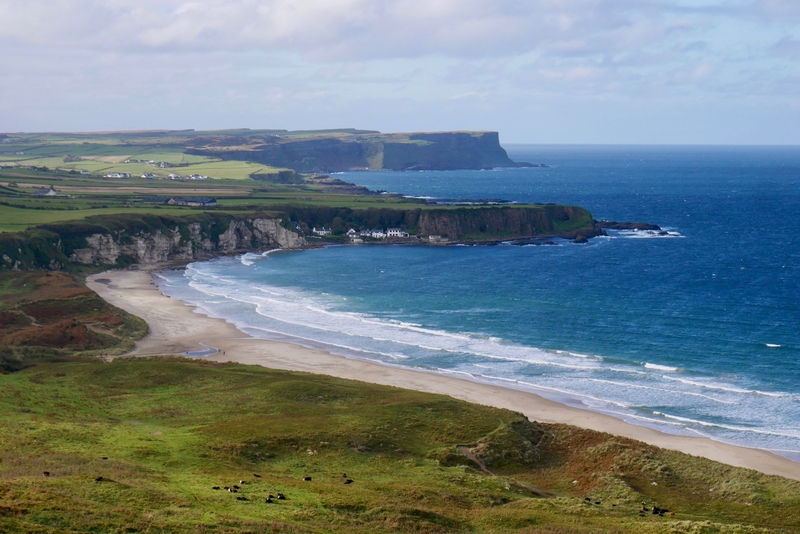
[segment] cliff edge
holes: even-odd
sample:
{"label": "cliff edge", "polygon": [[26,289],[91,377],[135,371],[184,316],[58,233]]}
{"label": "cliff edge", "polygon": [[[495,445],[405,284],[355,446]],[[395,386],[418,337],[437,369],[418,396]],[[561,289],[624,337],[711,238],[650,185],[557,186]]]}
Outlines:
{"label": "cliff edge", "polygon": [[272,166],[292,169],[298,172],[330,172],[360,170],[436,170],[485,169],[499,167],[521,167],[542,166],[512,161],[500,144],[498,132],[482,132],[382,133],[316,135],[301,137],[286,137],[271,135],[256,135],[237,138],[237,145],[231,146],[229,139],[202,138],[202,143],[187,150],[191,154],[215,157],[225,160],[244,160]]}

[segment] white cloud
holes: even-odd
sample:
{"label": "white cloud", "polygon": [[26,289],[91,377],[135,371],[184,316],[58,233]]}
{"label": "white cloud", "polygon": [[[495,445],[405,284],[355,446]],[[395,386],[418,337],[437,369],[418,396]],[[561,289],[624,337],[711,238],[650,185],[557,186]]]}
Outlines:
{"label": "white cloud", "polygon": [[[571,109],[571,100],[587,106],[614,104],[614,114],[632,103],[663,102],[658,109],[675,109],[683,105],[702,111],[701,101],[728,99],[732,115],[745,97],[779,107],[800,93],[800,0],[51,0],[0,0],[0,130],[40,123],[44,129],[72,129],[75,121],[85,121],[88,128],[243,126],[250,120],[277,126],[319,127],[346,124],[370,128],[396,128],[415,120],[445,127],[499,128],[518,119],[514,109]],[[586,120],[605,115],[586,112]],[[506,108],[508,118],[493,114]]]}
{"label": "white cloud", "polygon": [[440,54],[452,57],[471,58],[525,53],[542,48],[558,50],[580,40],[596,45],[601,42],[614,51],[656,42],[679,25],[691,29],[692,20],[672,21],[669,6],[658,11],[646,1],[628,0],[607,1],[595,0],[302,0],[193,0],[109,0],[4,0],[0,12],[0,38],[9,43],[40,46],[100,47],[117,50],[250,50],[291,51],[315,60],[372,59]]}

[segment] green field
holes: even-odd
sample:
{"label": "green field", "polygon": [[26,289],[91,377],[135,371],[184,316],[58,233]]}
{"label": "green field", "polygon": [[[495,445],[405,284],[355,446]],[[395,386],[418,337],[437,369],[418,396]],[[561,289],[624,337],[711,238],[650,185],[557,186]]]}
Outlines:
{"label": "green field", "polygon": [[[319,376],[242,366],[160,361],[119,361],[112,363],[72,363],[43,365],[0,378],[0,530],[7,532],[515,532],[525,533],[638,532],[796,532],[800,527],[800,484],[572,427],[535,425],[508,411],[473,405],[446,397]],[[675,515],[640,514],[641,501],[671,510]],[[459,444],[471,448],[490,474],[458,451]],[[238,485],[238,494],[223,490]]]}
{"label": "green field", "polygon": [[[185,146],[178,146],[187,140],[182,138],[157,136],[149,137],[119,135],[115,136],[91,135],[84,136],[88,141],[76,142],[75,136],[68,134],[23,134],[20,140],[25,142],[3,143],[0,147],[0,162],[6,165],[46,167],[50,169],[86,170],[99,175],[110,173],[130,173],[137,177],[149,172],[165,179],[170,173],[182,175],[200,174],[217,179],[247,179],[250,174],[276,172],[284,169],[238,161],[223,162],[215,158],[187,154]],[[136,163],[122,163],[126,158],[168,163],[176,167],[160,168],[155,165]],[[64,161],[65,156],[84,158],[80,161]]]}
{"label": "green field", "polygon": [[0,232],[18,232],[37,225],[61,222],[81,220],[94,215],[113,215],[123,213],[139,214],[148,213],[168,214],[177,215],[189,213],[189,208],[165,206],[154,207],[142,206],[134,206],[130,207],[114,206],[104,208],[100,207],[93,209],[44,210],[23,209],[0,205]]}

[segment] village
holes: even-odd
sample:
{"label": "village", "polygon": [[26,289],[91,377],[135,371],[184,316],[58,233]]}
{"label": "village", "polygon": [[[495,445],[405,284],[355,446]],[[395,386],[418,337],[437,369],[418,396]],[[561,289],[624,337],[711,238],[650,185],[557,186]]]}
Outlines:
{"label": "village", "polygon": [[[412,240],[416,242],[420,239],[419,237],[408,233],[399,228],[377,229],[366,229],[358,231],[351,227],[344,235],[354,244],[364,243],[367,240]],[[319,228],[315,227],[311,231],[315,236],[322,237],[331,236],[333,233],[331,229],[323,226]],[[425,238],[431,243],[447,243],[449,238],[438,235],[430,235]],[[300,229],[299,224],[293,223],[296,228]]]}

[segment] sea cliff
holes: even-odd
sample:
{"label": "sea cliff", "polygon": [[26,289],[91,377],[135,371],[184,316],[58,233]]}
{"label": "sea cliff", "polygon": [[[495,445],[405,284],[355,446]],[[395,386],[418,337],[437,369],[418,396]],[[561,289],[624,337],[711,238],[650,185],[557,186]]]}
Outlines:
{"label": "sea cliff", "polygon": [[[21,233],[0,235],[0,270],[25,270],[29,269],[70,270],[84,265],[125,267],[134,264],[143,265],[174,261],[196,261],[224,255],[272,249],[297,249],[310,245],[305,236],[306,229],[318,226],[333,227],[335,239],[351,228],[359,229],[396,227],[422,238],[434,235],[446,237],[452,242],[484,242],[531,237],[554,236],[579,240],[602,234],[588,211],[578,207],[551,204],[537,206],[515,207],[376,209],[355,210],[350,208],[285,206],[274,215],[205,212],[183,217],[152,215],[125,215],[92,217],[83,221],[40,226]],[[299,231],[290,221],[304,229]]]}
{"label": "sea cliff", "polygon": [[236,146],[231,146],[229,141],[224,142],[204,139],[204,144],[188,150],[190,154],[216,157],[225,160],[244,160],[272,166],[292,169],[298,172],[329,172],[353,170],[444,170],[531,166],[532,164],[512,161],[500,144],[498,132],[436,132],[430,133],[385,134],[373,133],[342,135],[321,135],[299,138],[257,135],[238,139]]}

